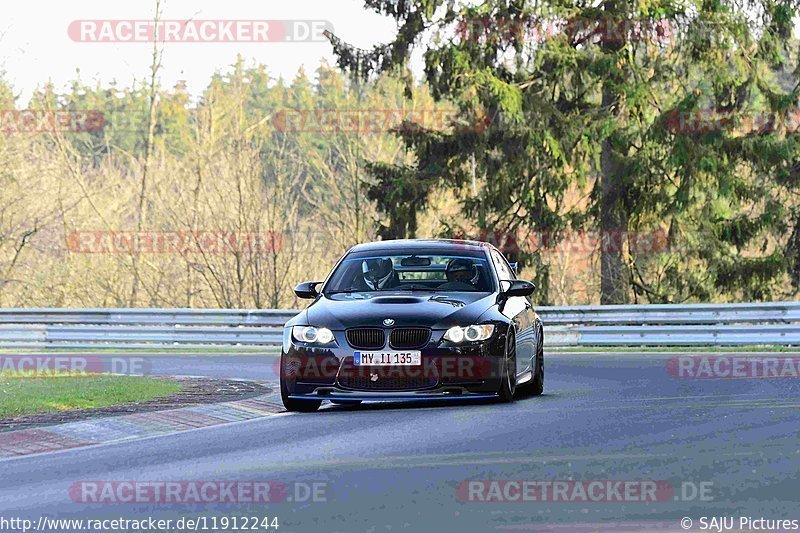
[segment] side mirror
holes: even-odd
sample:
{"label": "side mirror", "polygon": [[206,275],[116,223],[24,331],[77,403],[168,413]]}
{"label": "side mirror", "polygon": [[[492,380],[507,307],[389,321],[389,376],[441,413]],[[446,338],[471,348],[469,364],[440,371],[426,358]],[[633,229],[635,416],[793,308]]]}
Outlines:
{"label": "side mirror", "polygon": [[303,282],[299,284],[294,288],[294,292],[297,297],[303,299],[312,299],[316,298],[319,294],[317,290],[316,291],[316,286],[322,282],[316,281],[312,281],[310,282]]}
{"label": "side mirror", "polygon": [[521,280],[511,280],[502,282],[509,284],[508,288],[503,291],[503,295],[506,297],[522,297],[529,296],[535,291],[535,285],[529,281]]}

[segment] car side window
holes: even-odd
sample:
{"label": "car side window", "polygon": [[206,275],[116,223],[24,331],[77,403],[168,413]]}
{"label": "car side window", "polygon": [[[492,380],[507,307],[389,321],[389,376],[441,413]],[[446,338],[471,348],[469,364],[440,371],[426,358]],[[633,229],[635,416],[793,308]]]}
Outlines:
{"label": "car side window", "polygon": [[492,249],[491,256],[500,281],[508,281],[516,279],[510,267],[505,259],[496,251]]}

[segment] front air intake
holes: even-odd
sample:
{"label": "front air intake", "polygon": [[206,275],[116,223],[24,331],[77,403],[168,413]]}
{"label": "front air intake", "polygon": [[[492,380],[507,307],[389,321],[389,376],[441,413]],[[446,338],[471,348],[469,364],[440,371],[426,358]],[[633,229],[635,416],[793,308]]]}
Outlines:
{"label": "front air intake", "polygon": [[383,330],[378,328],[355,328],[346,331],[346,338],[351,347],[361,349],[379,349],[385,347],[385,334]]}
{"label": "front air intake", "polygon": [[421,348],[427,344],[431,335],[431,330],[427,328],[396,328],[391,331],[389,343],[392,348],[399,349]]}

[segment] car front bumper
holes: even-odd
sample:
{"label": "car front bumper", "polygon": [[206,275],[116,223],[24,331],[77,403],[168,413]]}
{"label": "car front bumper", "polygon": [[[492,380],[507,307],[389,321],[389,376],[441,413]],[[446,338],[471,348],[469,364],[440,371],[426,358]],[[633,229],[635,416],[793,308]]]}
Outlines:
{"label": "car front bumper", "polygon": [[355,349],[347,345],[343,336],[336,333],[337,345],[322,347],[308,346],[293,340],[287,330],[281,356],[280,371],[283,393],[291,399],[385,401],[442,400],[496,397],[499,388],[504,350],[504,339],[493,338],[486,341],[456,346],[441,342],[441,335],[434,334],[430,343],[420,349],[422,365],[411,367],[392,366],[384,367],[355,367],[353,362]]}

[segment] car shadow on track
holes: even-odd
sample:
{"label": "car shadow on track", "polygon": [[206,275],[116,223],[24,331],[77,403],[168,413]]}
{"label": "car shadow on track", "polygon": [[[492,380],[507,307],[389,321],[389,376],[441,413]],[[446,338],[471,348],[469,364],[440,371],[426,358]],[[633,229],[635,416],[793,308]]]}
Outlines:
{"label": "car shadow on track", "polygon": [[514,407],[524,403],[534,406],[540,403],[558,399],[559,393],[544,393],[539,396],[524,395],[517,396],[513,403],[502,403],[495,399],[472,399],[466,398],[462,400],[423,400],[388,402],[374,402],[355,405],[326,405],[319,413],[337,413],[359,411],[379,411],[405,409],[417,409],[467,407],[484,407],[488,406],[503,407]]}

